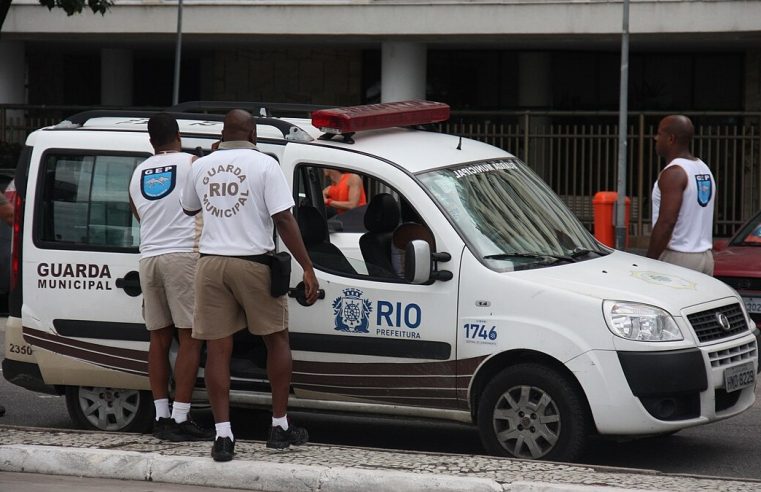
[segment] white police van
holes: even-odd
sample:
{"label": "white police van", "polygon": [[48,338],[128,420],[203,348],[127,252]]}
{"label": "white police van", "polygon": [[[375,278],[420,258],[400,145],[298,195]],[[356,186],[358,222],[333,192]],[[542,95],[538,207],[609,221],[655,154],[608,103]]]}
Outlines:
{"label": "white police van", "polygon": [[[258,149],[278,159],[298,202],[294,210],[325,296],[308,308],[296,284],[303,273],[294,261],[289,311],[294,364],[291,407],[445,419],[476,424],[488,452],[529,459],[573,460],[579,456],[591,435],[628,436],[663,434],[737,415],[752,406],[758,368],[757,341],[741,298],[723,283],[699,273],[601,246],[539,177],[510,153],[480,142],[413,127],[448,119],[449,107],[439,103],[418,101],[313,111],[310,119],[258,118]],[[8,381],[33,390],[65,394],[70,415],[79,424],[94,429],[142,431],[150,424],[153,410],[147,376],[148,337],[142,321],[138,268],[138,225],[129,212],[127,185],[133,168],[152,153],[146,130],[147,113],[88,112],[30,134],[18,166],[11,295],[3,374]],[[260,340],[244,331],[236,335],[232,372],[232,405],[269,405],[264,348]],[[325,167],[360,175],[370,203],[328,218],[322,194]],[[222,131],[221,116],[197,113],[186,106],[175,108],[186,149],[206,153]],[[201,371],[195,397],[205,398]]]}

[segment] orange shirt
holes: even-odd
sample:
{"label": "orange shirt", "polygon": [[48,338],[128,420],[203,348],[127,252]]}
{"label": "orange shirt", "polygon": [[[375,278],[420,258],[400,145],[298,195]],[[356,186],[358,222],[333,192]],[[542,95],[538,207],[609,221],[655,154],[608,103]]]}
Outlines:
{"label": "orange shirt", "polygon": [[[327,192],[327,198],[333,201],[349,201],[349,188],[348,181],[351,175],[348,173],[343,173],[338,183],[335,184],[328,187]],[[361,187],[360,198],[356,206],[365,205],[367,202],[364,187]],[[344,212],[341,209],[338,213]]]}

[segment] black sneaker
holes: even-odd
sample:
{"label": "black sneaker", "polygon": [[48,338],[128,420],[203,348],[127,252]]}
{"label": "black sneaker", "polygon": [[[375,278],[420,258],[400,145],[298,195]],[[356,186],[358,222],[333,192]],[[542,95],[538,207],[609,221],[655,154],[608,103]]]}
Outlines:
{"label": "black sneaker", "polygon": [[212,440],[215,434],[214,431],[201,428],[201,427],[189,418],[185,421],[179,424],[172,418],[160,418],[154,424],[153,434],[156,438],[173,442],[202,441]]}
{"label": "black sneaker", "polygon": [[212,449],[211,454],[214,461],[221,462],[231,461],[234,455],[234,441],[228,437],[219,437],[215,439]]}
{"label": "black sneaker", "polygon": [[188,417],[187,421],[177,424],[176,437],[181,438],[180,441],[208,441],[214,439],[215,434],[214,430],[202,428],[194,421]]}
{"label": "black sneaker", "polygon": [[289,428],[287,431],[278,426],[270,427],[270,434],[266,445],[267,448],[282,449],[288,448],[291,444],[296,445],[300,445],[305,444],[308,440],[308,433],[305,429],[289,423]]}
{"label": "black sneaker", "polygon": [[165,440],[170,440],[170,436],[173,432],[177,425],[175,421],[169,417],[165,418],[160,418],[154,421],[152,435],[158,439]]}

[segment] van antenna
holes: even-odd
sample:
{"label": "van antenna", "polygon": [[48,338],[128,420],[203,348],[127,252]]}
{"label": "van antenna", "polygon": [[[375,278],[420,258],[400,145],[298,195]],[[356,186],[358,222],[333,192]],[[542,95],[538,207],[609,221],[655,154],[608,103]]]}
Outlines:
{"label": "van antenna", "polygon": [[460,136],[459,139],[458,146],[457,144],[456,150],[461,150],[462,140],[462,136]]}

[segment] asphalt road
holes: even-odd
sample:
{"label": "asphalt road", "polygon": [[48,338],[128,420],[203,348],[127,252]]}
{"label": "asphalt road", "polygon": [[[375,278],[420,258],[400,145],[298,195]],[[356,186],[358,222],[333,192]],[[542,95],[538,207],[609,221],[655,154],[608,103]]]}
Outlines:
{"label": "asphalt road", "polygon": [[[588,464],[657,470],[661,472],[740,478],[761,479],[761,402],[757,402],[753,408],[738,417],[709,425],[685,430],[669,437],[652,438],[621,442],[595,440],[581,462]],[[483,454],[476,429],[466,425],[404,419],[359,417],[350,415],[291,412],[290,416],[309,429],[311,442],[406,450],[446,452],[461,454]],[[15,386],[0,378],[0,401],[7,409],[6,415],[0,419],[1,424],[56,428],[73,428],[67,413],[64,398],[34,393]],[[270,417],[268,411],[238,410],[232,413],[232,425],[237,438],[264,440]],[[212,422],[209,410],[201,410],[193,413],[199,422],[210,426]],[[4,331],[0,329],[0,352],[4,351]]]}

